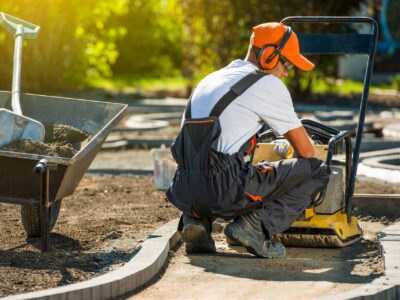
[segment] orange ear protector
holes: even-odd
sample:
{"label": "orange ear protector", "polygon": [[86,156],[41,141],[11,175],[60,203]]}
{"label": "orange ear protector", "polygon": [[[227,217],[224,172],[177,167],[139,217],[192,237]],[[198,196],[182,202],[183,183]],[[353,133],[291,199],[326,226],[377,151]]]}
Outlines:
{"label": "orange ear protector", "polygon": [[259,64],[262,68],[266,70],[270,70],[274,68],[278,63],[280,56],[281,51],[289,39],[292,33],[291,27],[287,26],[286,29],[285,33],[279,45],[273,44],[265,44],[261,49],[259,57]]}

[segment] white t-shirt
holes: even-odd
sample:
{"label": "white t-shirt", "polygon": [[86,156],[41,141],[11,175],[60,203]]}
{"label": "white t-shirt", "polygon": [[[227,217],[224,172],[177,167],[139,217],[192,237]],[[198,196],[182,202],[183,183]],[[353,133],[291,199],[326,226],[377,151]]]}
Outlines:
{"label": "white t-shirt", "polygon": [[[279,135],[283,135],[288,131],[302,126],[301,122],[298,118],[295,112],[290,94],[283,82],[278,78],[272,75],[266,75],[260,79],[238,97],[224,110],[220,116],[221,133],[218,144],[218,151],[230,154],[237,152],[243,144],[259,131],[264,123],[267,123],[272,130]],[[198,85],[194,91],[192,96],[191,109],[192,118],[199,118],[208,117],[212,109],[217,102],[236,83],[245,76],[251,72],[258,69],[254,64],[241,60],[235,60],[226,67],[210,74],[203,79]]]}

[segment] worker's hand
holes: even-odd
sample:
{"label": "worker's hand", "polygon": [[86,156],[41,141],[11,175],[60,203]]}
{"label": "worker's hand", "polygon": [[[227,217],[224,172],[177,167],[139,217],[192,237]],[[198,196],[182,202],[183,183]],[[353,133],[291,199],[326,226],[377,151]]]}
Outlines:
{"label": "worker's hand", "polygon": [[285,139],[279,139],[281,140],[276,140],[272,142],[276,144],[275,145],[273,149],[275,153],[279,155],[282,159],[286,159],[293,158],[294,154],[294,149],[292,145]]}
{"label": "worker's hand", "polygon": [[312,142],[303,126],[288,131],[284,136],[290,143],[294,148],[295,150],[295,157],[309,158],[313,157],[315,150]]}

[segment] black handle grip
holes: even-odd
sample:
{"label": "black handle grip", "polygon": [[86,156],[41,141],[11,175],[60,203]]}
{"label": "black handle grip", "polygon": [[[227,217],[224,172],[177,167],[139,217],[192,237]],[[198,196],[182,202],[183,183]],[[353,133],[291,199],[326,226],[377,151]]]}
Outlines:
{"label": "black handle grip", "polygon": [[33,171],[35,173],[36,173],[40,174],[46,171],[48,162],[46,159],[42,159],[34,166]]}
{"label": "black handle grip", "polygon": [[42,159],[38,162],[37,162],[33,169],[33,172],[38,174],[42,174],[43,173],[47,170],[55,170],[57,169],[57,165],[53,163],[49,163],[46,159]]}

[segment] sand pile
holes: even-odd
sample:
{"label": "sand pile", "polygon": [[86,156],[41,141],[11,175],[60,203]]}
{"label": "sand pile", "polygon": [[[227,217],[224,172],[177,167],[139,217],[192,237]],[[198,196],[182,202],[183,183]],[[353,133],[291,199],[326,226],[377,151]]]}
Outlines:
{"label": "sand pile", "polygon": [[38,142],[30,139],[13,141],[13,142],[1,148],[1,150],[36,154],[41,155],[54,156],[66,158],[71,158],[79,151],[81,143],[90,137],[89,134],[71,126],[62,124],[45,124],[45,137],[44,142]]}

